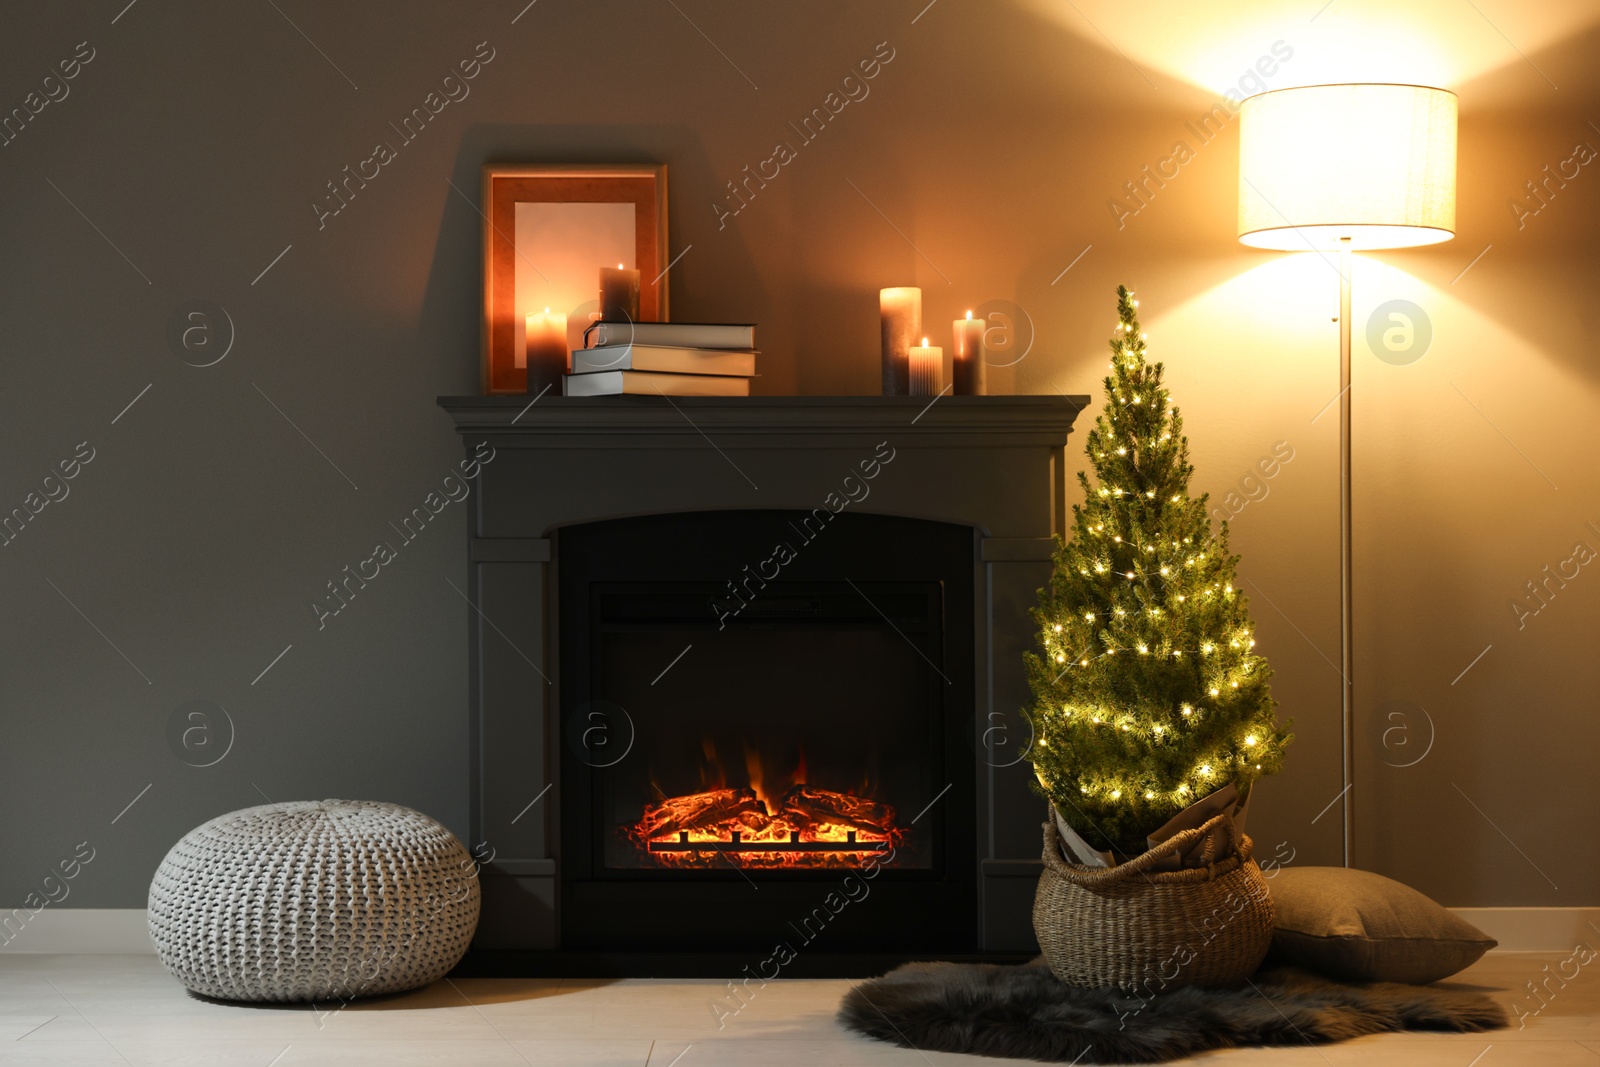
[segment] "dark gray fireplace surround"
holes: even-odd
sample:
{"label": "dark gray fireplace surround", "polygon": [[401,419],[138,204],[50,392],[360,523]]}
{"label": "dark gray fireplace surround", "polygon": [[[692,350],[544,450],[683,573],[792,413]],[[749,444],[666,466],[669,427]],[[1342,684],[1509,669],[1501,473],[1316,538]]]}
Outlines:
{"label": "dark gray fireplace surround", "polygon": [[[1043,803],[1028,789],[1027,736],[1017,711],[1029,701],[1021,656],[1032,640],[1029,610],[1048,573],[1053,537],[1065,529],[1065,445],[1085,396],[911,397],[680,398],[440,397],[470,455],[495,450],[479,475],[468,531],[471,780],[470,843],[482,857],[483,913],[467,969],[504,974],[738,975],[787,939],[796,949],[784,976],[867,974],[899,960],[919,957],[1013,959],[1036,952],[1030,920]],[[970,587],[943,601],[971,614],[947,628],[964,646],[943,652],[959,712],[939,773],[962,785],[935,802],[927,825],[964,828],[966,855],[945,854],[939,862],[957,892],[899,906],[896,893],[916,895],[934,874],[888,871],[830,940],[807,946],[799,922],[849,871],[836,870],[785,881],[780,872],[714,872],[706,882],[669,878],[653,900],[648,880],[590,887],[576,866],[593,847],[561,839],[582,793],[562,747],[575,744],[574,706],[590,683],[570,675],[577,636],[561,632],[560,590],[574,588],[575,573],[562,573],[562,531],[600,530],[602,546],[632,519],[644,532],[673,517],[768,512],[892,517],[837,523],[839,529],[903,531],[919,520],[971,529]],[[686,951],[682,941],[652,945],[641,912],[674,922],[674,901],[715,916],[720,938],[709,952]],[[927,923],[926,944],[874,937],[904,908],[937,908],[958,900],[960,913]],[[592,928],[613,906],[646,934],[610,940]],[[756,559],[730,556],[718,573],[736,581]],[[637,564],[644,569],[659,549],[641,536]],[[811,575],[811,580],[873,581],[874,574]],[[741,919],[743,902],[760,901],[766,912]],[[893,561],[891,544],[863,558]],[[829,554],[808,548],[814,571]],[[580,911],[590,926],[575,933]]]}

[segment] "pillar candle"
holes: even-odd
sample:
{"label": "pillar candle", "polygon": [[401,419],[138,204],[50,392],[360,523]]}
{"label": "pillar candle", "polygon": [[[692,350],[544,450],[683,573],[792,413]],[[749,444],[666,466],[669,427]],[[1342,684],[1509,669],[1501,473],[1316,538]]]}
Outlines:
{"label": "pillar candle", "polygon": [[954,346],[952,364],[952,395],[985,395],[984,354],[983,350],[984,320],[973,319],[972,312],[968,311],[965,318],[953,322]]}
{"label": "pillar candle", "polygon": [[909,353],[921,329],[921,290],[917,287],[896,287],[880,289],[881,348],[882,366],[882,391],[885,396],[909,395]]}
{"label": "pillar candle", "polygon": [[599,273],[601,319],[608,322],[637,322],[639,317],[640,293],[640,271],[636,269],[625,269],[621,263],[615,269],[602,267]]}
{"label": "pillar candle", "polygon": [[537,394],[548,387],[559,388],[562,376],[567,370],[569,357],[566,315],[562,313],[553,313],[546,307],[543,312],[527,315],[525,324],[527,392]]}
{"label": "pillar candle", "polygon": [[921,346],[913,346],[908,351],[908,374],[910,396],[935,396],[943,391],[943,348],[928,346],[928,339],[923,337]]}

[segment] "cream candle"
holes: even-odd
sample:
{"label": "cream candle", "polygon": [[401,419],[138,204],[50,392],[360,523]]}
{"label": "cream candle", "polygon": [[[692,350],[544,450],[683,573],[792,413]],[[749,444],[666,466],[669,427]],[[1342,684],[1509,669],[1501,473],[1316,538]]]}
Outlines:
{"label": "cream candle", "polygon": [[928,339],[923,337],[921,346],[913,346],[908,351],[908,374],[910,396],[935,396],[943,391],[943,351],[941,347],[928,345]]}
{"label": "cream candle", "polygon": [[921,330],[921,290],[917,287],[895,287],[880,289],[881,350],[882,364],[882,391],[885,396],[910,395],[908,355]]}
{"label": "cream candle", "polygon": [[638,322],[640,298],[640,271],[636,269],[626,269],[620,262],[616,269],[601,267],[599,274],[601,319],[608,322]]}
{"label": "cream candle", "polygon": [[543,312],[527,315],[525,323],[527,391],[536,394],[547,388],[560,386],[562,375],[567,371],[569,356],[567,330],[567,316],[563,313],[553,313],[546,307]]}
{"label": "cream candle", "polygon": [[984,395],[985,385],[983,341],[985,324],[983,320],[974,319],[972,311],[967,311],[965,319],[953,320],[954,345],[952,363],[952,395]]}

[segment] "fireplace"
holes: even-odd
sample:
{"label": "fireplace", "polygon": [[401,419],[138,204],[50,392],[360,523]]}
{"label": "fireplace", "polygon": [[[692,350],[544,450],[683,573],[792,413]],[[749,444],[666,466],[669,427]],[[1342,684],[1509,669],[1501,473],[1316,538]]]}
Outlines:
{"label": "fireplace", "polygon": [[1033,637],[1028,613],[1065,520],[1061,458],[1081,396],[910,398],[442,398],[469,452],[481,461],[470,512],[462,611],[469,628],[470,843],[482,863],[483,914],[466,967],[484,975],[736,975],[786,945],[784,976],[865,975],[911,958],[1020,959],[1037,952],[1030,921],[1043,804],[1029,789],[1022,653]]}
{"label": "fireplace", "polygon": [[[873,893],[896,901],[893,911],[845,934],[831,923],[819,951],[972,950],[976,948],[975,828],[970,730],[974,707],[971,657],[948,652],[971,647],[976,536],[971,526],[867,514],[829,514],[825,527],[814,513],[778,510],[654,515],[570,526],[557,532],[563,691],[561,718],[563,945],[578,949],[711,950],[748,946],[752,929],[779,934],[846,873],[873,868]],[[793,557],[781,568],[767,561],[779,544]]]}

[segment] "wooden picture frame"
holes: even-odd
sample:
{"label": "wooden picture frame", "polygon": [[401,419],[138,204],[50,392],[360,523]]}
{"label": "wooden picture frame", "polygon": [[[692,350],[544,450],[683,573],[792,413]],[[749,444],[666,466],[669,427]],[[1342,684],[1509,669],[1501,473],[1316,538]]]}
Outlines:
{"label": "wooden picture frame", "polygon": [[[569,338],[577,339],[598,307],[598,269],[619,261],[640,271],[639,321],[668,321],[666,165],[547,165],[487,164],[483,171],[483,256],[482,388],[486,395],[526,392],[526,373],[519,364],[524,316],[547,306],[568,315]],[[626,241],[627,212],[632,211],[632,243]]]}

